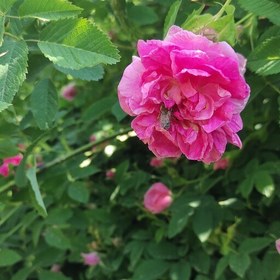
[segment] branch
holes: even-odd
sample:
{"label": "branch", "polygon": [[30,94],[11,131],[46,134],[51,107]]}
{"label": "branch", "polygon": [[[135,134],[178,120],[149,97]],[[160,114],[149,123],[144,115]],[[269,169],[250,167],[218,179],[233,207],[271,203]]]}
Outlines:
{"label": "branch", "polygon": [[[91,149],[104,143],[115,138],[120,135],[126,134],[132,130],[131,128],[127,128],[122,130],[121,130],[101,140],[97,141],[93,143],[88,143],[65,155],[57,158],[45,164],[41,169],[37,169],[36,173],[38,174],[43,172],[47,169],[62,163],[63,162],[81,153]],[[15,180],[12,180],[0,188],[0,193],[3,192],[11,187],[15,185]]]}

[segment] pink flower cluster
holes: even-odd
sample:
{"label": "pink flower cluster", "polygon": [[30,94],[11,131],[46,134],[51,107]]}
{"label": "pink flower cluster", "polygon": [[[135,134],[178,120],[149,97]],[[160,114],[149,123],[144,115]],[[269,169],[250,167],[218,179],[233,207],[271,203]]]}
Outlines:
{"label": "pink flower cluster", "polygon": [[18,155],[11,157],[10,157],[3,159],[3,163],[0,167],[0,174],[5,177],[9,176],[9,165],[18,166],[20,163],[23,157],[21,154],[18,154]]}
{"label": "pink flower cluster", "polygon": [[172,193],[163,183],[159,182],[153,184],[145,194],[144,197],[144,207],[149,211],[154,214],[156,214],[160,213],[170,206],[173,200],[172,197]]}
{"label": "pink flower cluster", "polygon": [[244,78],[246,61],[241,55],[236,53],[226,42],[219,42],[215,43],[205,37],[182,29],[176,26],[172,26],[164,40],[138,41],[138,48],[139,57],[134,56],[132,62],[125,70],[122,78],[118,87],[118,95],[120,104],[123,110],[130,115],[135,117],[131,124],[138,137],[142,140],[157,157],[178,157],[183,153],[188,159],[202,161],[206,163],[217,161],[224,152],[228,142],[239,147],[243,146],[237,134],[242,128],[240,113],[244,108],[249,97],[250,89]]}

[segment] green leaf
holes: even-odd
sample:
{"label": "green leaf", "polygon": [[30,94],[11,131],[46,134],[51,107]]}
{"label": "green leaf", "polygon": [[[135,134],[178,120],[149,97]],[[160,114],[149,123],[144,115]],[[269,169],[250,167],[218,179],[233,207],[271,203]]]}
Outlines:
{"label": "green leaf", "polygon": [[154,10],[152,8],[145,6],[139,5],[135,6],[133,5],[129,5],[127,8],[127,12],[129,19],[135,23],[137,25],[142,26],[150,24],[152,24],[158,21],[158,17]]}
{"label": "green leaf", "polygon": [[239,250],[240,252],[248,254],[259,251],[267,247],[273,242],[270,238],[260,237],[258,238],[248,238],[243,241],[240,245]]}
{"label": "green leaf", "polygon": [[20,261],[22,258],[16,251],[9,249],[0,249],[0,267],[10,266]]}
{"label": "green leaf", "polygon": [[45,223],[52,224],[58,224],[56,225],[65,224],[73,215],[73,211],[68,208],[56,208],[54,209],[48,213],[48,217],[45,219]]}
{"label": "green leaf", "polygon": [[205,242],[209,237],[213,229],[213,215],[210,207],[199,207],[196,211],[193,217],[193,229],[196,234],[201,242]]}
{"label": "green leaf", "polygon": [[58,20],[60,21],[50,23],[44,30],[41,35],[38,45],[43,54],[53,62],[59,66],[66,68],[78,70],[87,67],[92,67],[101,63],[108,64],[114,64],[119,61],[120,57],[116,48],[109,40],[107,36],[94,25],[86,19],[69,19],[65,20]]}
{"label": "green leaf", "polygon": [[252,177],[250,177],[252,176],[248,177],[239,184],[238,189],[244,198],[248,198],[248,197],[252,191],[253,190],[254,182]]}
{"label": "green leaf", "polygon": [[[100,172],[100,169],[92,165],[90,165],[88,166],[83,168],[75,166],[75,168],[68,167],[70,168],[69,172],[74,180],[89,177],[91,175],[93,175]],[[69,164],[66,165],[69,166]]]}
{"label": "green leaf", "polygon": [[104,74],[104,68],[100,65],[99,65],[92,67],[88,67],[77,70],[75,70],[67,68],[59,67],[61,66],[54,65],[56,69],[63,73],[67,75],[70,75],[75,78],[87,81],[97,81],[103,78]]}
{"label": "green leaf", "polygon": [[242,8],[259,16],[266,17],[272,22],[277,25],[280,25],[280,16],[279,18],[280,10],[280,4],[275,1],[271,0],[260,0],[262,1],[256,0],[238,0],[238,1]]}
{"label": "green leaf", "polygon": [[191,265],[195,268],[195,270],[201,273],[207,274],[209,272],[210,266],[210,257],[202,250],[196,250],[196,251],[192,253],[189,257]]}
{"label": "green leaf", "polygon": [[89,199],[89,192],[88,188],[82,183],[77,182],[73,183],[68,187],[68,191],[67,192],[70,198],[71,198],[76,201],[83,203],[87,203]]}
{"label": "green leaf", "polygon": [[136,269],[132,279],[135,280],[150,280],[161,279],[160,277],[166,272],[169,267],[167,262],[159,260],[145,260],[140,263],[140,264]]}
{"label": "green leaf", "polygon": [[52,247],[53,247],[64,250],[69,249],[71,246],[70,240],[64,235],[60,229],[56,228],[48,228],[45,233],[45,239],[48,244]]}
{"label": "green leaf", "polygon": [[246,272],[249,267],[251,262],[250,258],[247,254],[243,253],[232,253],[229,258],[229,264],[232,271],[236,273],[239,277],[243,278]]}
{"label": "green leaf", "polygon": [[18,149],[16,145],[10,141],[8,141],[5,139],[1,139],[0,142],[0,158],[8,157],[13,156],[17,154],[18,154]]}
{"label": "green leaf", "polygon": [[6,109],[10,106],[13,105],[5,102],[0,101],[0,112],[1,112]]}
{"label": "green leaf", "polygon": [[164,37],[165,37],[170,27],[175,23],[178,12],[181,5],[182,0],[176,0],[171,6],[165,19],[164,26]]}
{"label": "green leaf", "polygon": [[224,271],[228,265],[229,264],[229,260],[228,256],[225,256],[223,257],[218,261],[215,272],[215,279],[218,279],[223,275]]}
{"label": "green leaf", "polygon": [[35,139],[31,145],[27,148],[23,158],[21,161],[20,165],[17,168],[15,178],[16,185],[20,187],[24,187],[27,183],[27,178],[25,173],[26,163],[27,159],[33,150],[36,145],[48,134],[44,133]]}
{"label": "green leaf", "polygon": [[268,251],[263,259],[263,271],[265,278],[265,280],[275,280],[279,279],[280,271],[279,260],[279,256],[278,254],[274,252]]}
{"label": "green leaf", "polygon": [[127,160],[126,160],[122,162],[117,166],[116,170],[115,177],[117,183],[122,183],[124,179],[124,177],[127,172],[130,165],[129,161]]}
{"label": "green leaf", "polygon": [[28,49],[26,43],[23,41],[14,41],[6,38],[3,44],[0,48],[0,54],[2,54],[0,58],[0,102],[11,103],[14,97],[20,86],[25,79],[27,70],[27,59]]}
{"label": "green leaf", "polygon": [[133,268],[136,265],[140,258],[143,253],[144,249],[146,246],[146,242],[144,241],[136,241],[136,240],[131,242],[127,245],[126,250],[128,250],[130,253],[130,262]]}
{"label": "green leaf", "polygon": [[209,14],[205,14],[201,15],[201,13],[203,10],[204,6],[202,5],[198,10],[194,10],[188,17],[184,23],[182,24],[182,28],[187,30],[191,30],[192,32],[196,32],[205,27],[211,22],[213,21],[213,15]]}
{"label": "green leaf", "polygon": [[99,118],[109,111],[111,111],[112,107],[116,100],[112,97],[106,97],[97,101],[87,108],[84,112],[82,116],[83,121],[87,122],[91,122]]}
{"label": "green leaf", "polygon": [[0,3],[0,11],[4,13],[5,13],[9,10],[10,10],[13,5],[17,0],[1,0]]}
{"label": "green leaf", "polygon": [[[4,33],[5,27],[5,17],[2,15],[0,15],[0,47],[2,46]],[[1,58],[1,53],[0,56]]]}
{"label": "green leaf", "polygon": [[112,113],[116,118],[118,122],[119,122],[124,119],[127,115],[121,108],[119,104],[119,102],[117,102],[113,105],[112,109]]}
{"label": "green leaf", "polygon": [[[280,72],[280,48],[274,47],[280,45],[280,36],[278,36],[269,39],[263,42],[254,49],[251,53],[248,58],[248,66],[250,69],[258,74],[265,76],[268,75],[276,74]],[[278,18],[280,19],[279,15]]]}
{"label": "green leaf", "polygon": [[49,129],[53,124],[58,108],[57,99],[57,93],[55,88],[51,81],[47,79],[38,82],[35,87],[31,95],[31,101],[30,99],[32,113],[39,128],[43,130]]}
{"label": "green leaf", "polygon": [[230,44],[233,45],[235,44],[236,34],[236,29],[234,19],[234,14],[235,8],[233,5],[229,5],[228,7],[227,5],[226,12],[228,14],[210,23],[207,27],[212,28],[218,33],[217,36],[217,40],[220,41],[226,41]]}
{"label": "green leaf", "polygon": [[59,273],[48,271],[43,271],[41,270],[38,274],[39,280],[71,280],[70,278],[65,276],[61,273]]}
{"label": "green leaf", "polygon": [[255,174],[254,175],[254,180],[256,188],[260,193],[267,197],[271,197],[275,189],[275,186],[273,180],[271,176],[268,172],[264,171],[260,171]]}
{"label": "green leaf", "polygon": [[172,243],[166,242],[162,241],[164,242],[156,243],[153,242],[149,244],[148,245],[147,249],[152,258],[159,259],[169,260],[176,259],[179,257],[178,254],[178,248],[174,245]]}
{"label": "green leaf", "polygon": [[191,267],[189,263],[185,261],[181,261],[177,263],[171,265],[170,270],[170,280],[186,280],[190,279],[191,273]]}
{"label": "green leaf", "polygon": [[29,268],[31,267],[26,267],[24,268],[19,270],[15,273],[11,279],[12,280],[26,280],[31,273],[34,268],[33,267]]}
{"label": "green leaf", "polygon": [[72,4],[66,0],[47,0],[49,1],[41,0],[25,0],[19,8],[19,16],[24,17],[30,17],[37,18],[45,20],[55,20],[77,16],[82,10],[81,8],[76,6]]}
{"label": "green leaf", "polygon": [[181,232],[186,226],[188,222],[189,218],[193,213],[194,212],[193,208],[186,204],[187,205],[181,206],[177,206],[176,208],[176,205],[171,208],[175,210],[172,210],[171,213],[171,218],[170,222],[168,226],[168,237],[171,238],[175,236]]}
{"label": "green leaf", "polygon": [[[265,280],[263,268],[263,266],[261,262],[258,258],[253,258],[252,263],[249,270],[248,270],[247,274],[248,278],[246,279],[253,280]],[[269,278],[270,280],[272,279],[270,278]]]}
{"label": "green leaf", "polygon": [[34,198],[34,205],[37,210],[41,216],[45,217],[47,216],[47,212],[42,198],[39,186],[37,181],[36,172],[36,168],[34,167],[27,169],[26,175],[30,182],[31,186],[32,193]]}

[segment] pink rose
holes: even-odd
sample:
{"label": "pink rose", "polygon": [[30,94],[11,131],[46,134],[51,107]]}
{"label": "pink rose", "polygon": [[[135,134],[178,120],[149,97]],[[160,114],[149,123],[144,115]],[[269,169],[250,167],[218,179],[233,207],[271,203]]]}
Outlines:
{"label": "pink rose", "polygon": [[89,253],[81,253],[81,255],[83,259],[85,265],[91,266],[95,266],[99,264],[100,263],[100,259],[97,253],[96,252],[93,252]]}
{"label": "pink rose", "polygon": [[164,159],[155,157],[151,158],[150,162],[150,166],[155,167],[159,167],[163,166],[164,162]]}
{"label": "pink rose", "polygon": [[229,160],[226,158],[222,158],[224,159],[220,159],[214,163],[213,168],[215,170],[221,169],[224,170],[228,168],[229,166]]}
{"label": "pink rose", "polygon": [[77,93],[76,87],[74,83],[71,83],[62,88],[61,95],[63,98],[69,101],[72,101],[75,97]]}
{"label": "pink rose", "polygon": [[280,254],[280,239],[279,239],[275,241],[275,244],[277,252]]}
{"label": "pink rose", "polygon": [[144,205],[147,210],[154,214],[160,213],[170,206],[172,202],[172,193],[163,183],[159,182],[158,183],[154,183],[145,194],[144,197]]}
{"label": "pink rose", "polygon": [[188,159],[202,161],[206,163],[217,161],[223,154],[228,142],[241,148],[242,144],[237,134],[242,128],[240,113],[244,108],[249,97],[250,89],[244,78],[244,74],[246,61],[243,56],[238,54],[225,42],[214,43],[205,37],[182,29],[176,26],[172,26],[164,40],[138,41],[138,49],[139,57],[135,56],[132,62],[125,70],[122,78],[118,87],[118,95],[120,104],[123,110],[130,115],[135,117],[131,124],[138,137],[142,140],[157,157],[178,157],[183,153]]}

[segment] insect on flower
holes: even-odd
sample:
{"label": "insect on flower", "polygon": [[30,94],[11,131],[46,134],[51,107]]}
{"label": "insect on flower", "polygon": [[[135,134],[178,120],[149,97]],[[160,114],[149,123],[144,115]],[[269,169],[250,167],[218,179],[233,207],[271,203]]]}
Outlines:
{"label": "insect on flower", "polygon": [[172,110],[169,110],[163,106],[162,106],[160,110],[160,112],[159,119],[161,128],[166,129],[164,130],[168,130],[169,129],[171,124]]}

